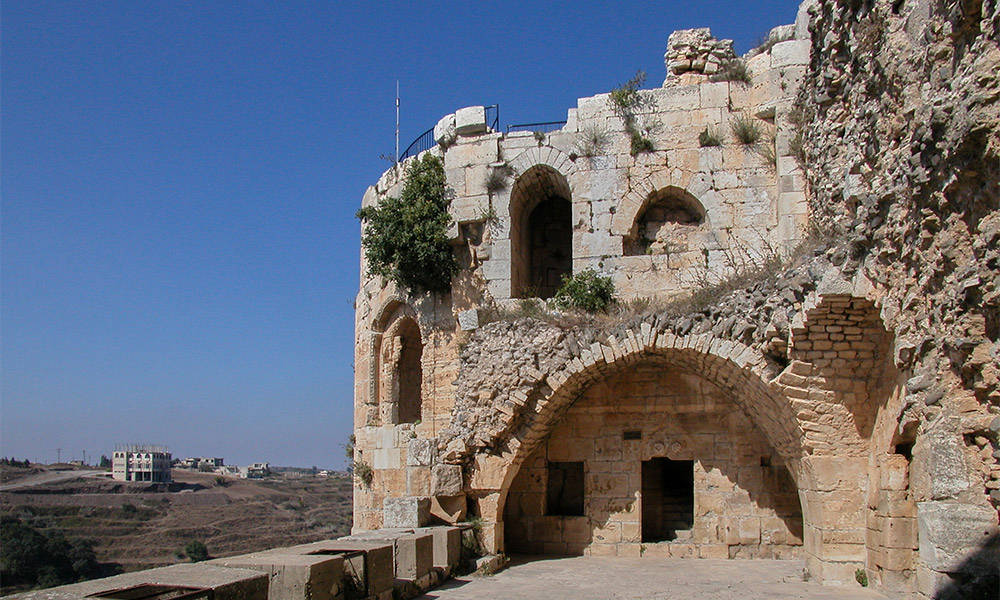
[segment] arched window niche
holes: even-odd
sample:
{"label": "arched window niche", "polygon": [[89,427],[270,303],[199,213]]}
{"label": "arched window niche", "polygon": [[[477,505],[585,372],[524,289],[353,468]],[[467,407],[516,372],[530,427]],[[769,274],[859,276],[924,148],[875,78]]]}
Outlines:
{"label": "arched window niche", "polygon": [[625,238],[623,246],[624,254],[629,256],[674,254],[691,250],[690,243],[696,241],[692,236],[705,230],[707,217],[704,207],[695,197],[685,190],[675,187],[667,187],[651,193],[638,213],[629,235]]}
{"label": "arched window niche", "polygon": [[565,177],[554,169],[545,165],[536,165],[523,173],[515,182],[511,192],[511,296],[522,298],[534,297],[544,299],[552,297],[561,285],[563,277],[572,274],[572,252],[573,236],[570,186]]}
{"label": "arched window niche", "polygon": [[421,420],[422,408],[422,356],[423,346],[420,330],[409,306],[400,306],[390,318],[381,336],[378,358],[379,363],[378,388],[380,421],[384,424],[414,423]]}

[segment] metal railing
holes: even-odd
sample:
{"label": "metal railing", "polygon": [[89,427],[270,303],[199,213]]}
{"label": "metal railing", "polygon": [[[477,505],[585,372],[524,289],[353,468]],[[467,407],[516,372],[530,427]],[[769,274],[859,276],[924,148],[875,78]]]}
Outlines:
{"label": "metal railing", "polygon": [[402,162],[407,158],[418,154],[433,147],[436,143],[434,137],[434,126],[416,138],[401,154],[398,158],[398,162]]}
{"label": "metal railing", "polygon": [[563,128],[567,121],[563,120],[564,121],[557,121],[517,124],[511,124],[506,127],[506,133],[510,133],[513,131],[528,131],[546,133],[558,130]]}
{"label": "metal railing", "polygon": [[[434,126],[416,138],[398,157],[397,162],[402,162],[407,159],[433,147],[436,143],[434,136]],[[496,104],[485,107],[485,120],[490,130],[495,131],[499,131],[499,105]]]}
{"label": "metal railing", "polygon": [[[486,106],[485,109],[486,122],[491,130],[495,132],[499,130],[499,121],[500,117],[498,104],[493,104],[495,105]],[[491,115],[494,117],[491,119]]]}

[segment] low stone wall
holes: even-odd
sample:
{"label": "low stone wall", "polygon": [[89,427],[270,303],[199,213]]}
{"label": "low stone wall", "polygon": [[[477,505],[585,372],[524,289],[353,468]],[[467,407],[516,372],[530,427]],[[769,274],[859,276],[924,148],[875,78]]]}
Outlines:
{"label": "low stone wall", "polygon": [[461,528],[443,526],[414,529],[390,529],[243,555],[214,559],[205,563],[181,564],[14,595],[17,600],[81,600],[85,598],[130,598],[141,592],[144,597],[173,597],[178,593],[196,592],[217,600],[392,600],[417,596],[449,579],[462,562]]}

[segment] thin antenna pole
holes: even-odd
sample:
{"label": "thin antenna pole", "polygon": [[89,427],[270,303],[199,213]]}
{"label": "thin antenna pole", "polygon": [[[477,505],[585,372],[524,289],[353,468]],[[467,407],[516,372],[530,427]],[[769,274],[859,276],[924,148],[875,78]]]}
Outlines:
{"label": "thin antenna pole", "polygon": [[399,82],[397,78],[396,85],[396,100],[395,104],[396,112],[395,143],[395,162],[399,163],[398,162],[399,156],[399,110],[400,106],[399,93]]}

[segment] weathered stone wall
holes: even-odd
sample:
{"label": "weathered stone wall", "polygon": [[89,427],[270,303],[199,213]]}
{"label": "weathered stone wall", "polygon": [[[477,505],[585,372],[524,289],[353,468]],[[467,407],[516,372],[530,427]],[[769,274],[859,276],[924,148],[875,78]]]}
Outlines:
{"label": "weathered stone wall", "polygon": [[[580,100],[563,129],[539,137],[528,131],[504,135],[468,125],[460,132],[454,115],[444,118],[438,128],[443,145],[431,151],[443,156],[448,186],[453,190],[454,242],[464,268],[449,296],[412,298],[377,278],[364,277],[357,300],[355,365],[356,423],[365,423],[356,433],[357,460],[376,467],[374,484],[355,495],[356,524],[360,529],[379,526],[383,501],[406,490],[421,490],[430,465],[406,465],[410,439],[428,440],[460,422],[452,413],[460,346],[466,337],[455,317],[466,310],[501,305],[538,287],[526,273],[531,270],[530,212],[542,198],[552,195],[571,200],[572,249],[567,261],[574,272],[591,267],[613,278],[621,298],[670,296],[692,287],[705,272],[726,273],[737,256],[761,256],[796,242],[807,219],[804,180],[788,151],[779,151],[774,165],[732,138],[729,122],[745,115],[765,131],[765,143],[787,148],[785,119],[807,59],[807,41],[790,40],[752,58],[747,66],[754,75],[753,84],[709,80],[705,73],[667,80],[664,87],[645,91],[651,101],[641,118],[655,126],[648,131],[655,150],[632,156],[622,119],[614,114],[607,94]],[[390,424],[393,408],[380,407],[398,381],[384,337],[403,311],[419,325],[423,344],[422,413],[418,424]],[[706,218],[685,244],[663,239],[643,255],[626,255],[646,206],[663,190],[680,190],[698,202]],[[364,196],[365,207],[399,191],[406,164],[390,170]],[[700,147],[698,135],[708,127],[724,138],[721,147]],[[583,142],[594,131],[604,140],[591,154],[581,155]],[[487,179],[494,173],[505,174],[499,189],[487,189]]]}
{"label": "weathered stone wall", "polygon": [[[915,515],[919,538],[918,556],[890,552],[868,563],[869,575],[878,580],[887,561],[914,567],[919,591],[930,596],[938,588],[960,589],[974,584],[984,575],[966,560],[997,563],[996,550],[982,547],[995,528],[1000,497],[998,364],[1000,360],[1000,105],[1000,5],[990,1],[908,0],[904,2],[823,2],[811,8],[812,51],[809,71],[800,94],[813,211],[822,227],[837,223],[844,233],[845,264],[866,274],[878,291],[882,319],[895,336],[894,363],[905,376],[900,415],[885,425],[903,441],[913,444],[908,491],[899,490],[902,467],[897,467],[877,504],[905,519]],[[888,512],[876,509],[872,530],[891,535],[883,518]],[[916,539],[882,546],[911,549]],[[913,522],[902,520],[901,529],[913,534]]]}
{"label": "weathered stone wall", "polygon": [[[673,369],[669,364],[654,362],[634,366],[589,387],[571,407],[543,444],[526,460],[511,485],[504,512],[507,550],[526,553],[721,558],[792,557],[801,543],[802,523],[797,491],[789,473],[754,424],[721,390],[696,374]],[[643,511],[656,509],[645,505],[642,492],[642,462],[658,457],[694,462],[692,527],[679,532],[676,540],[659,542],[643,541],[641,527]],[[586,502],[583,516],[552,516],[546,509],[547,461],[584,461]],[[639,439],[626,439],[625,432],[630,432]]]}
{"label": "weathered stone wall", "polygon": [[[380,457],[373,485],[356,489],[356,528],[378,527],[385,499],[430,493],[436,514],[458,515],[466,508],[483,519],[482,542],[501,551],[505,540],[527,540],[524,527],[504,519],[512,491],[559,438],[582,393],[651,358],[702,377],[745,416],[796,483],[802,517],[802,549],[812,576],[831,582],[852,582],[861,568],[876,587],[931,596],[956,590],[971,596],[996,584],[998,506],[1000,502],[1000,84],[1000,16],[996,2],[846,1],[805,2],[796,24],[774,34],[767,50],[746,57],[753,84],[710,81],[704,70],[684,70],[650,93],[655,102],[638,120],[663,124],[650,130],[655,152],[631,156],[622,124],[603,95],[579,101],[563,130],[537,137],[531,133],[459,135],[447,117],[442,128],[452,145],[443,151],[448,180],[456,191],[454,240],[465,267],[448,296],[411,298],[378,280],[364,279],[357,306],[356,403],[358,457]],[[621,298],[673,296],[703,284],[694,274],[731,272],[733,252],[758,253],[795,246],[807,225],[820,234],[800,253],[742,279],[743,289],[702,304],[590,319],[551,313],[538,318],[488,320],[517,304],[513,273],[526,262],[518,247],[524,204],[518,179],[547,168],[549,189],[569,190],[573,213],[573,269],[595,268],[613,278]],[[411,306],[424,339],[423,418],[419,424],[369,426],[384,314],[400,304]],[[678,240],[656,240],[653,254],[635,255],[632,236],[649,200],[668,189],[690,194],[705,211],[697,234],[675,228]],[[721,147],[699,147],[697,136],[707,125],[727,134],[729,120],[746,113],[775,132],[775,169],[728,138]],[[365,195],[367,205],[398,188],[400,171],[395,169]],[[579,142],[595,130],[608,134],[606,148],[584,155]],[[486,189],[485,181],[497,169],[510,173],[506,187]]]}

